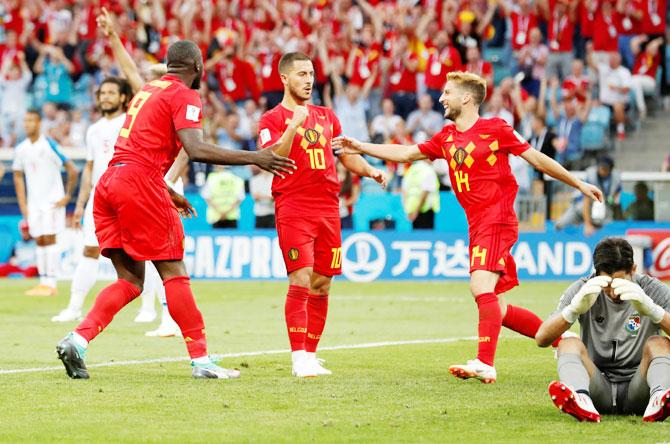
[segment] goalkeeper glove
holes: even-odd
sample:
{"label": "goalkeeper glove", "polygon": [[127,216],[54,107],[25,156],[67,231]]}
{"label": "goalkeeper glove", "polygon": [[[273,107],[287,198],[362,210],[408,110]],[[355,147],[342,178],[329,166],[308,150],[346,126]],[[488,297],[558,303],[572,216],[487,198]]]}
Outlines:
{"label": "goalkeeper glove", "polygon": [[574,296],[569,305],[564,308],[561,313],[563,317],[568,323],[572,324],[577,320],[578,316],[587,312],[592,307],[603,288],[608,286],[612,279],[608,276],[597,276],[588,280],[581,288],[578,293]]}
{"label": "goalkeeper glove", "polygon": [[624,279],[617,278],[612,281],[612,286],[615,294],[619,296],[621,300],[629,301],[640,314],[648,317],[656,324],[660,323],[663,319],[665,315],[665,310],[651,299],[637,283]]}

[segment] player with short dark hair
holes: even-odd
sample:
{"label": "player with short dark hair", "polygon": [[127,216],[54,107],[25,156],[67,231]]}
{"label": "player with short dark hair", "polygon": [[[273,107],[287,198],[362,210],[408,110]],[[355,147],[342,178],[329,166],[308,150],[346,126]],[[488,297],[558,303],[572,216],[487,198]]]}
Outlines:
{"label": "player with short dark hair", "polygon": [[[298,377],[310,377],[332,373],[316,359],[316,350],[325,325],[328,306],[328,296],[332,277],[341,273],[341,236],[338,193],[340,189],[331,142],[332,138],[341,135],[340,123],[332,109],[306,104],[310,100],[314,81],[314,69],[311,59],[303,53],[288,53],[283,55],[279,63],[279,71],[284,87],[284,95],[281,103],[263,115],[259,122],[259,144],[263,147],[275,146],[275,153],[292,158],[298,167],[296,173],[285,178],[275,177],[271,188],[275,199],[277,232],[289,279],[289,286],[285,307],[285,316],[292,353],[292,374]],[[342,159],[343,165],[355,174],[372,178],[385,186],[385,175],[379,170],[372,167],[360,156],[349,156]]]}
{"label": "player with short dark hair", "polygon": [[463,365],[450,366],[450,372],[461,379],[476,378],[486,383],[494,382],[497,376],[493,363],[500,329],[502,325],[529,337],[534,337],[541,323],[541,319],[528,310],[505,303],[501,295],[518,285],[517,273],[511,249],[518,238],[518,220],[513,209],[518,187],[510,168],[508,158],[509,154],[521,156],[537,169],[581,191],[589,197],[600,200],[603,196],[597,188],[578,180],[552,159],[531,147],[510,125],[500,118],[480,118],[479,108],[486,95],[486,81],[478,75],[465,72],[450,72],[440,102],[445,107],[445,117],[454,122],[447,125],[430,140],[418,145],[375,144],[363,143],[347,137],[336,139],[333,144],[341,154],[362,153],[386,160],[400,163],[426,159],[446,159],[450,167],[449,171],[452,188],[467,217],[469,226],[470,288],[478,307],[479,315],[479,338],[477,358]]}
{"label": "player with short dark hair", "polygon": [[201,102],[198,91],[203,72],[202,56],[197,44],[182,40],[170,45],[167,55],[168,74],[143,86],[130,103],[126,119],[117,139],[114,155],[96,187],[94,206],[94,218],[101,254],[110,258],[117,272],[118,280],[103,290],[98,296],[93,307],[77,328],[58,344],[57,352],[71,378],[89,378],[83,357],[89,342],[101,332],[121,309],[141,293],[144,279],[144,261],[152,261],[163,280],[170,314],[180,327],[191,359],[193,377],[226,379],[239,377],[239,371],[220,368],[208,356],[203,318],[196,305],[190,286],[190,281],[183,262],[184,234],[179,214],[187,217],[195,213],[187,200],[169,188],[163,178],[182,147],[192,160],[218,164],[255,164],[278,175],[294,170],[293,161],[277,155],[271,149],[254,152],[228,150],[203,141]]}
{"label": "player with short dark hair", "polygon": [[558,367],[559,381],[552,382],[549,387],[550,398],[558,408],[581,421],[600,422],[600,412],[619,414],[642,414],[645,422],[662,421],[670,415],[670,338],[661,336],[662,331],[670,335],[670,288],[650,276],[636,273],[632,247],[625,239],[607,238],[597,244],[593,254],[595,273],[572,284],[561,297],[556,312],[542,324],[536,335],[538,345],[547,346],[570,328],[575,321],[579,320],[581,337],[564,338],[558,345]]}

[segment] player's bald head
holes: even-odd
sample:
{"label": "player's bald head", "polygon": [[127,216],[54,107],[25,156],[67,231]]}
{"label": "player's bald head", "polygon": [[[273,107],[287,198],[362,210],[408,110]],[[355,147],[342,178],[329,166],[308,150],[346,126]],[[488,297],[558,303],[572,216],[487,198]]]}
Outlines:
{"label": "player's bald head", "polygon": [[200,48],[193,42],[188,40],[180,40],[169,46],[167,53],[167,61],[168,69],[178,67],[188,67],[192,65],[196,62],[202,59]]}
{"label": "player's bald head", "polygon": [[194,42],[187,40],[180,40],[169,46],[167,53],[167,67],[168,73],[179,75],[185,82],[188,81],[192,89],[199,89],[200,83],[200,78],[202,77],[203,67],[202,55],[199,47]]}

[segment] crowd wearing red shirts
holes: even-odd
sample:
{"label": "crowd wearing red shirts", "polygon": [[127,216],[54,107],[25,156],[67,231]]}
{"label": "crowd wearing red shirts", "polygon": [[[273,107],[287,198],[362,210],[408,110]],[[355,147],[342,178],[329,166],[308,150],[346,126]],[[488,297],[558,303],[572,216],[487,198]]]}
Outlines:
{"label": "crowd wearing red shirts", "polygon": [[[0,4],[0,66],[7,65],[5,76],[24,58],[33,78],[26,93],[31,106],[41,107],[52,101],[68,117],[78,108],[89,121],[95,119],[91,94],[105,75],[118,73],[108,42],[94,21],[104,6],[114,14],[120,39],[141,69],[163,60],[168,46],[177,39],[190,38],[201,47],[206,63],[205,104],[218,101],[214,109],[233,114],[252,107],[255,115],[278,104],[284,91],[278,72],[278,62],[283,52],[302,51],[313,57],[316,73],[315,103],[324,103],[333,93],[331,75],[339,76],[348,84],[367,89],[366,110],[370,139],[380,135],[371,127],[375,117],[383,116],[382,103],[387,97],[393,105],[392,113],[406,121],[425,93],[431,97],[434,111],[442,112],[438,100],[448,72],[465,69],[486,77],[490,99],[504,80],[496,70],[515,76],[524,97],[539,97],[541,83],[559,77],[567,100],[584,100],[585,93],[599,101],[598,82],[607,77],[599,67],[609,65],[609,55],[616,51],[624,57],[621,66],[631,71],[631,80],[626,85],[635,99],[631,103],[646,115],[645,96],[658,87],[667,96],[667,69],[658,70],[665,64],[667,0],[385,0],[201,0],[3,0]],[[22,129],[5,127],[1,132],[3,146],[13,146]],[[612,108],[617,130],[626,122],[616,103],[605,103]],[[503,99],[517,126],[522,123],[517,106]],[[489,48],[508,49],[502,60],[489,60]],[[574,78],[573,60],[585,60],[582,78]],[[75,140],[62,130],[53,132],[66,143]],[[248,140],[241,147],[254,147],[253,140]],[[37,63],[46,60],[46,69]]]}

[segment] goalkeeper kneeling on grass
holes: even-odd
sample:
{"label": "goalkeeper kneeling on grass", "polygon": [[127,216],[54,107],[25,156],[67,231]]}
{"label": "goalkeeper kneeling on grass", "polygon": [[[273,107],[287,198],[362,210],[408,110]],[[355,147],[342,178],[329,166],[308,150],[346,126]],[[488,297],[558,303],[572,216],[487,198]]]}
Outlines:
{"label": "goalkeeper kneeling on grass", "polygon": [[568,288],[560,299],[557,311],[542,324],[535,337],[539,346],[546,347],[568,330],[578,319],[582,338],[566,337],[558,344],[558,380],[550,384],[549,393],[554,404],[562,411],[582,421],[600,421],[600,413],[643,415],[643,421],[662,421],[670,415],[670,339],[661,333],[670,334],[670,288],[652,277],[636,273],[632,247],[624,239],[606,238],[596,246],[593,256],[595,274],[577,281]]}

